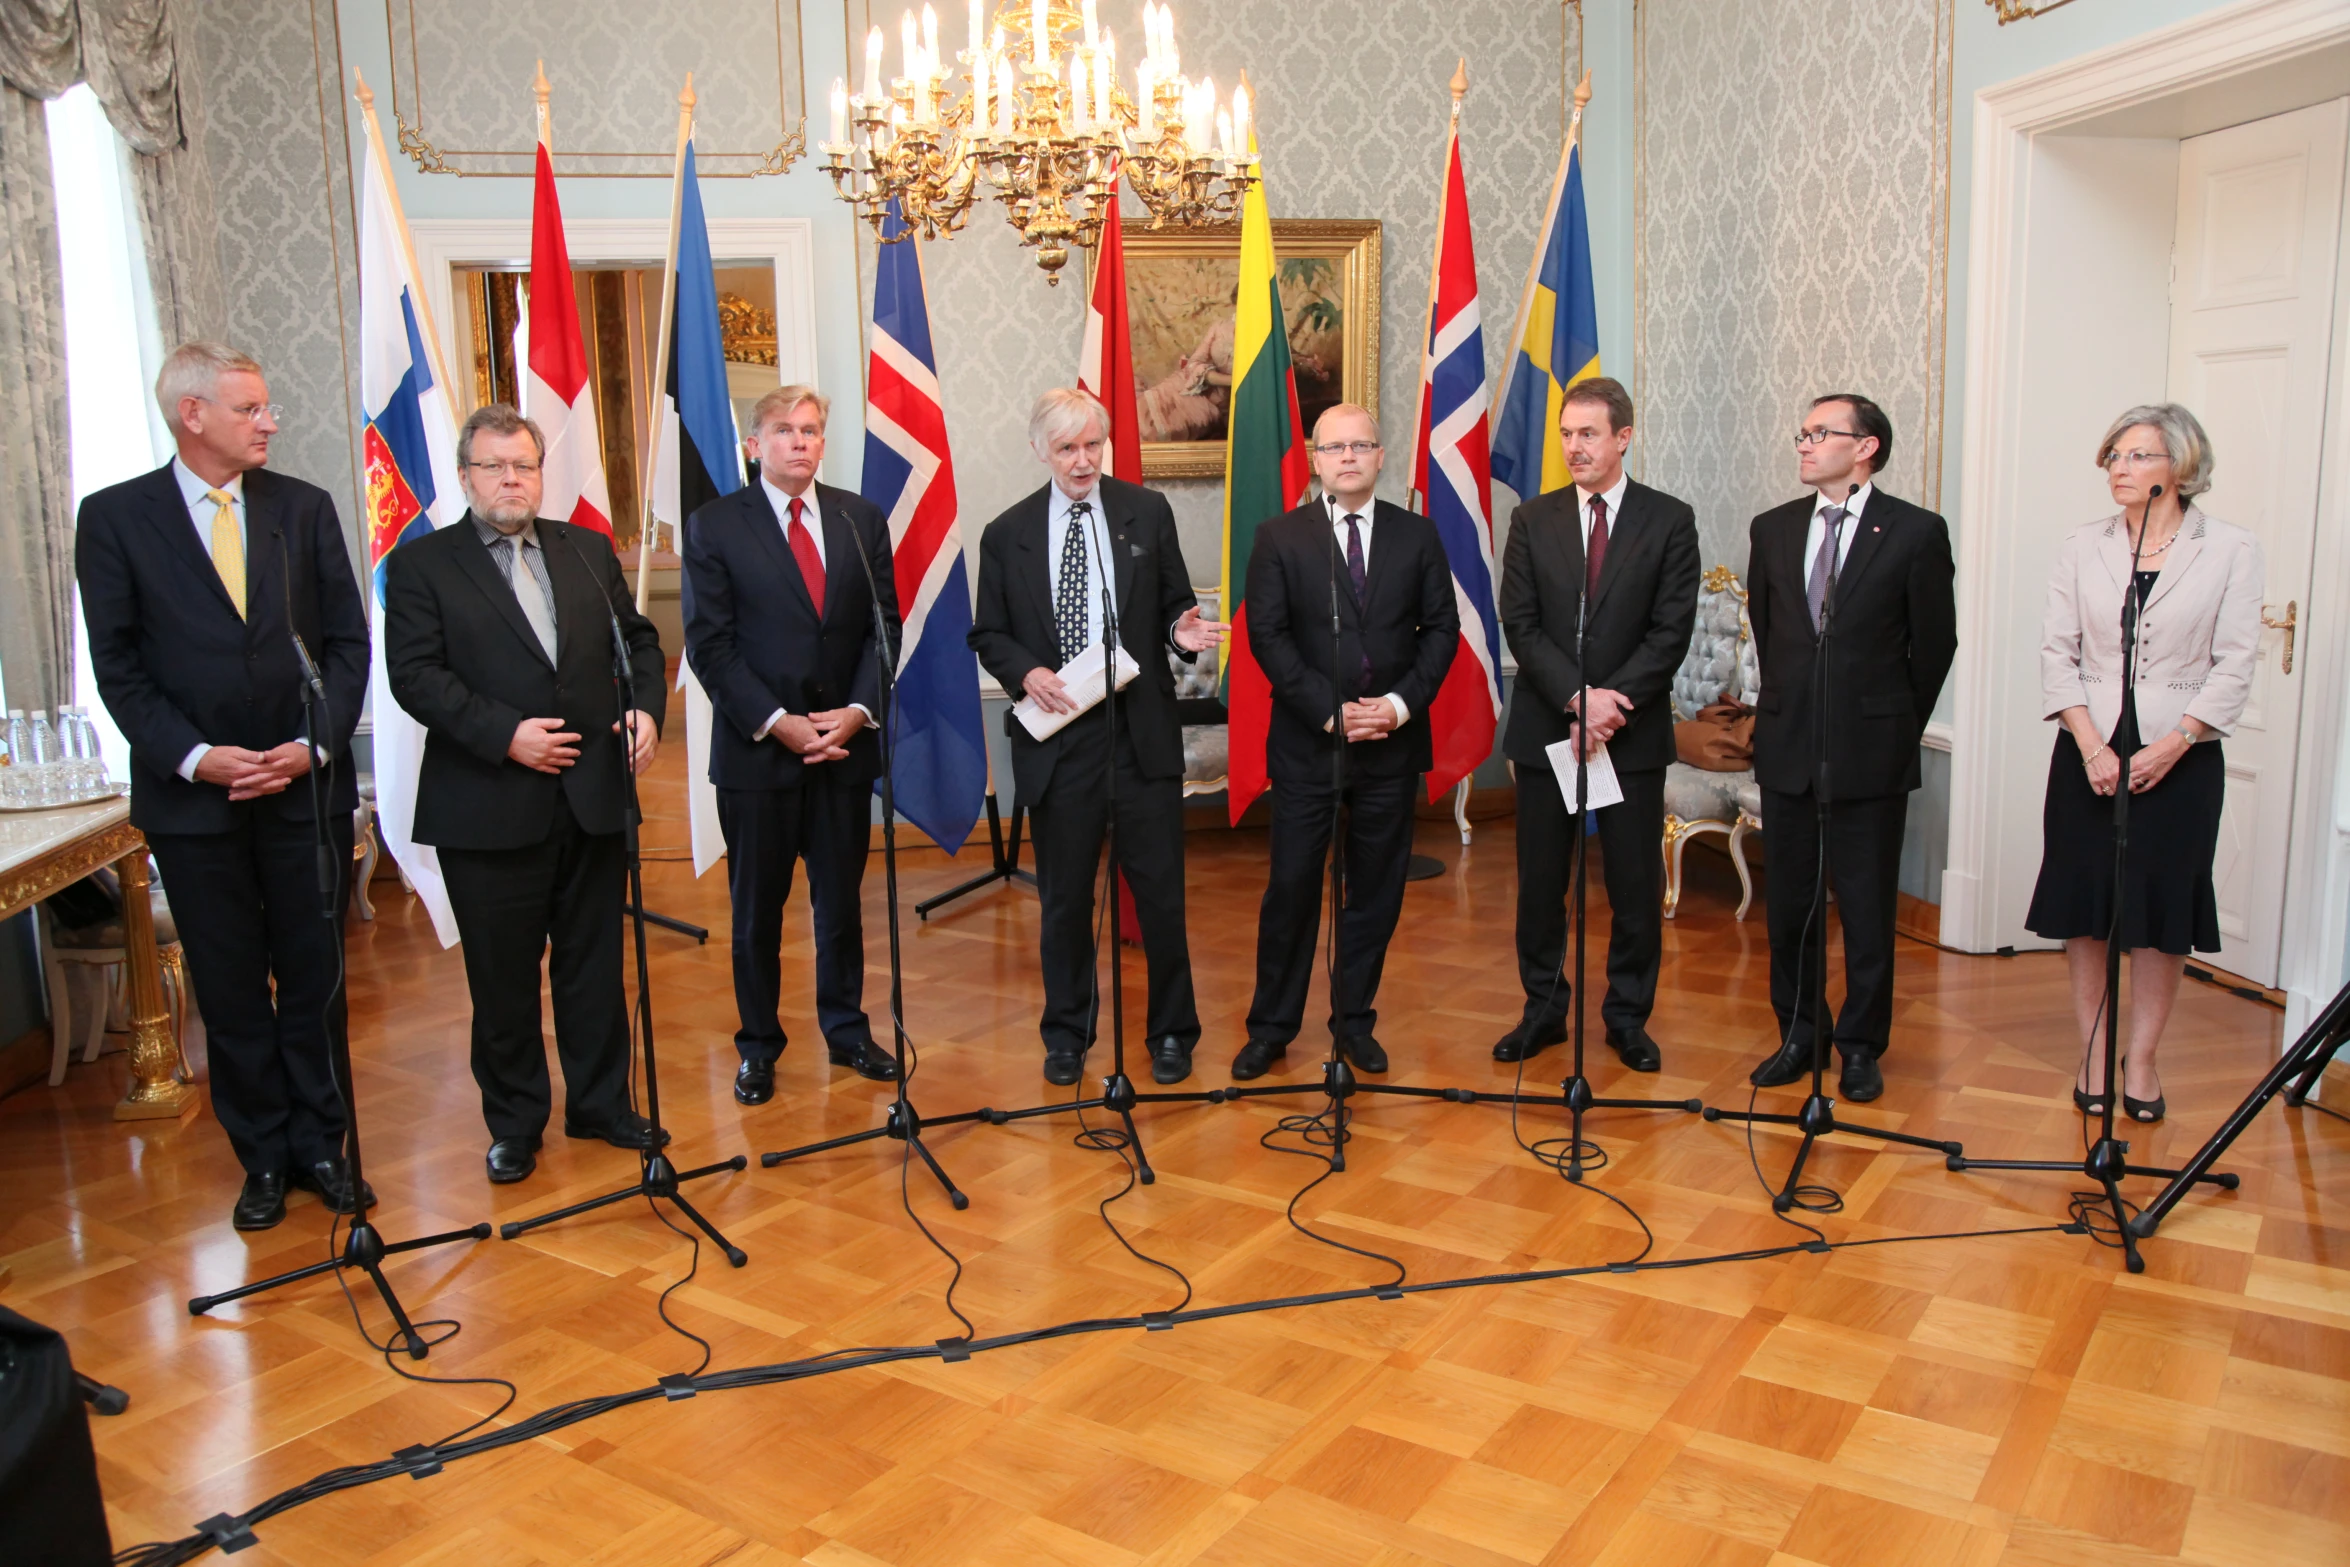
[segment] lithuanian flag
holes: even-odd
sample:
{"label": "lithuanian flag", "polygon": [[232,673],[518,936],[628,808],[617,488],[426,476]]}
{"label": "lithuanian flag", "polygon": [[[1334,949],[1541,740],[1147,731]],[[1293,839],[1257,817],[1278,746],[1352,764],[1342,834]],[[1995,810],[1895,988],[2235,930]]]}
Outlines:
{"label": "lithuanian flag", "polygon": [[1308,491],[1309,470],[1284,314],[1277,292],[1277,262],[1261,178],[1244,196],[1226,470],[1221,587],[1222,617],[1234,627],[1224,654],[1223,685],[1228,712],[1228,811],[1234,823],[1266,787],[1265,752],[1271,705],[1270,687],[1249,645],[1245,581],[1257,527],[1302,503]]}

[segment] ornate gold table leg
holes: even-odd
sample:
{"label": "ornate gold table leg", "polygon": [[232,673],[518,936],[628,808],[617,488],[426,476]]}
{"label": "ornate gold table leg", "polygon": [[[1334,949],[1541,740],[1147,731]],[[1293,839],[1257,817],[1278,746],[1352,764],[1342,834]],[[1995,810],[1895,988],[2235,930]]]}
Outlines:
{"label": "ornate gold table leg", "polygon": [[164,999],[153,921],[146,847],[142,846],[115,862],[122,900],[125,964],[130,1006],[132,1086],[114,1109],[117,1120],[177,1118],[194,1104],[196,1090],[175,1080],[180,1054]]}

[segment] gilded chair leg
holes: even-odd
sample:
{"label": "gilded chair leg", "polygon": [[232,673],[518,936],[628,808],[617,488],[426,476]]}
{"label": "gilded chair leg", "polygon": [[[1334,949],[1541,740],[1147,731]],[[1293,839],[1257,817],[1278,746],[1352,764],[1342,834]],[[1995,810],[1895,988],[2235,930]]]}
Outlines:
{"label": "gilded chair leg", "polygon": [[177,1055],[173,1076],[180,1083],[193,1084],[193,1073],[185,1053],[186,1024],[191,992],[183,947],[175,943],[160,950],[159,961],[166,992],[172,1038]]}
{"label": "gilded chair leg", "polygon": [[1661,847],[1665,863],[1665,878],[1663,918],[1675,919],[1682,886],[1682,853],[1686,838],[1686,831],[1677,819],[1668,818]]}
{"label": "gilded chair leg", "polygon": [[1751,830],[1746,821],[1742,818],[1732,829],[1729,835],[1729,852],[1741,884],[1742,892],[1741,900],[1733,917],[1741,921],[1745,918],[1753,899],[1753,885],[1750,871],[1743,855],[1743,841]]}

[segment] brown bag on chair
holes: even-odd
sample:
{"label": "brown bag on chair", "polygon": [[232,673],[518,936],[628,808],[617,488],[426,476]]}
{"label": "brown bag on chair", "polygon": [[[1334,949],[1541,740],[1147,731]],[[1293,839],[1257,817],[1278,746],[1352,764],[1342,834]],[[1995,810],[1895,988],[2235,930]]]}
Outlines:
{"label": "brown bag on chair", "polygon": [[1717,772],[1748,771],[1753,765],[1754,710],[1732,701],[1721,701],[1705,707],[1690,719],[1675,724],[1677,758],[1685,764],[1701,770]]}

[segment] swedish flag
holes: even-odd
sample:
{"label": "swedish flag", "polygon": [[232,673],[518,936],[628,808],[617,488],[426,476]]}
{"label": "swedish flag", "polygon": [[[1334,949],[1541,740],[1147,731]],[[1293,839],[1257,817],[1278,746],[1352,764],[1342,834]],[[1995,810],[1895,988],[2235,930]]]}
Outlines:
{"label": "swedish flag", "polygon": [[1557,426],[1565,388],[1600,373],[1596,304],[1580,156],[1579,133],[1570,139],[1555,180],[1536,255],[1519,308],[1510,359],[1504,369],[1492,453],[1492,475],[1524,499],[1571,483]]}

